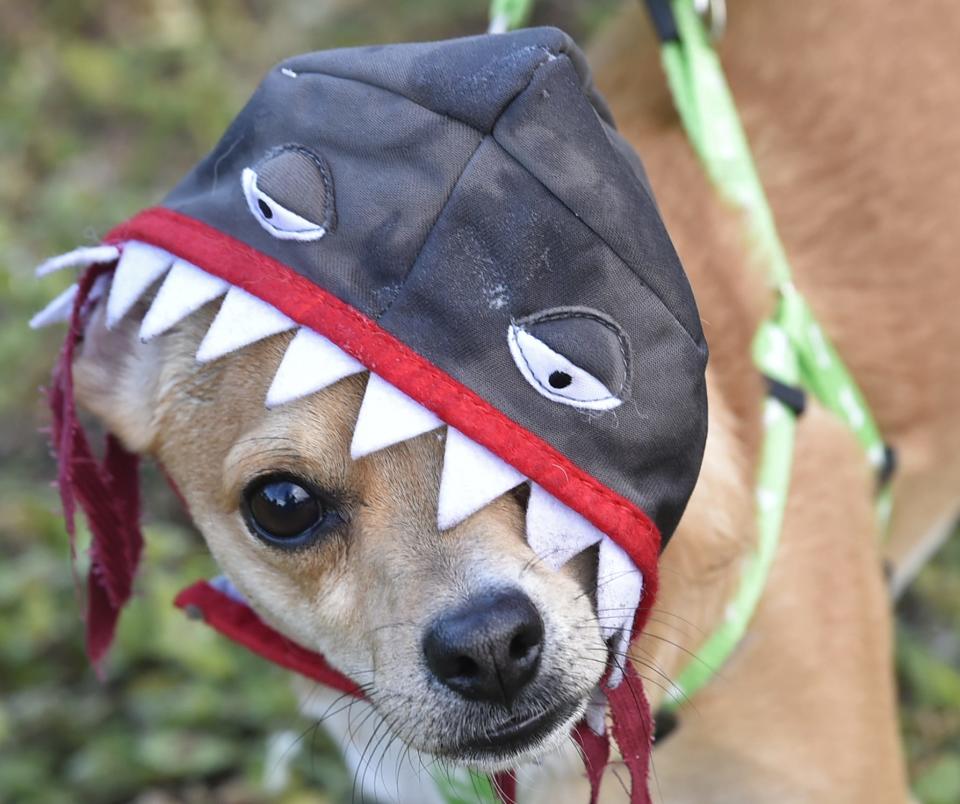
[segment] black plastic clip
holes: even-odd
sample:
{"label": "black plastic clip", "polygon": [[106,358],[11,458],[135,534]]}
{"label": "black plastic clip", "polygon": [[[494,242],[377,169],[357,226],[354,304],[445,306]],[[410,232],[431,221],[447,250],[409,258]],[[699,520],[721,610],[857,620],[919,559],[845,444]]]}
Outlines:
{"label": "black plastic clip", "polygon": [[768,394],[788,408],[798,417],[802,415],[806,408],[806,393],[802,388],[784,383],[774,378],[764,374]]}
{"label": "black plastic clip", "polygon": [[886,487],[892,479],[897,469],[897,454],[895,449],[888,444],[884,444],[884,449],[883,462],[877,472],[877,479],[878,489],[882,489]]}
{"label": "black plastic clip", "polygon": [[654,28],[661,43],[679,41],[679,34],[671,6],[670,0],[645,0]]}

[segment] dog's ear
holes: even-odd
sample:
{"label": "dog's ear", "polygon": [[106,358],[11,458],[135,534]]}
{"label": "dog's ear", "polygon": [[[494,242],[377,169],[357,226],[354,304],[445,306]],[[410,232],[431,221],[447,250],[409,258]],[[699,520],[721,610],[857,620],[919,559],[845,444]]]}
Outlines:
{"label": "dog's ear", "polygon": [[106,325],[104,304],[100,304],[92,313],[74,361],[73,373],[75,394],[79,406],[96,417],[133,452],[144,453],[151,451],[156,435],[156,403],[163,357],[161,339],[148,343],[141,342],[139,335],[139,316],[129,315],[111,329]]}

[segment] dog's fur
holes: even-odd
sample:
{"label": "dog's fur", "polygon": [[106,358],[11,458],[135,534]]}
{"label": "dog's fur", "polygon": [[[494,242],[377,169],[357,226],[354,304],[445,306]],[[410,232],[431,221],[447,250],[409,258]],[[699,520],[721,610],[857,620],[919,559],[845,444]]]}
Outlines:
{"label": "dog's fur", "polygon": [[[814,405],[800,420],[789,505],[775,566],[749,634],[728,664],[680,715],[680,728],[654,752],[655,788],[665,802],[905,802],[907,797],[892,678],[890,596],[881,567],[886,556],[899,589],[948,531],[960,505],[960,383],[955,382],[960,323],[949,302],[960,296],[959,233],[952,219],[960,203],[960,83],[954,79],[960,14],[949,0],[877,7],[865,0],[797,3],[743,0],[731,4],[732,24],[721,53],[800,286],[866,394],[884,434],[900,456],[892,532],[883,551],[871,506],[874,482],[861,450],[841,424]],[[438,534],[434,523],[443,445],[432,433],[352,463],[348,446],[365,381],[355,377],[306,399],[267,412],[263,399],[289,336],[278,336],[200,368],[192,357],[212,309],[147,346],[137,341],[135,321],[109,332],[95,320],[75,368],[80,399],[132,448],[158,457],[181,490],[216,559],[271,623],[372,688],[372,701],[401,741],[424,751],[455,756],[465,715],[489,724],[494,715],[433,692],[421,681],[419,647],[424,624],[470,591],[492,584],[522,586],[542,611],[547,627],[541,698],[583,699],[602,674],[605,651],[584,583],[593,576],[590,552],[554,576],[535,562],[522,533],[522,499],[508,494],[449,533]],[[680,529],[662,559],[662,591],[651,624],[633,651],[654,703],[723,616],[744,556],[755,540],[754,484],[764,390],[749,357],[750,340],[772,303],[762,269],[750,264],[739,218],[720,203],[691,152],[671,106],[647,21],[631,10],[594,49],[598,78],[624,132],[643,156],[665,218],[695,288],[709,344],[710,432],[702,475]],[[349,527],[320,547],[292,557],[267,548],[248,533],[237,510],[241,488],[259,473],[291,470],[342,495]],[[572,762],[528,792],[530,800],[580,804],[589,798],[581,772]],[[612,777],[605,782],[604,801],[624,800],[622,786]]]}

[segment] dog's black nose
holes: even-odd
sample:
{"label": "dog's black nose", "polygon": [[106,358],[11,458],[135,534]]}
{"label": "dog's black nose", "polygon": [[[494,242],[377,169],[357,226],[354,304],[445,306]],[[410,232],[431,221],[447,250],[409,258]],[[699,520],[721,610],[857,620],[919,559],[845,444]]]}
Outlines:
{"label": "dog's black nose", "polygon": [[465,604],[439,618],[429,629],[423,641],[423,649],[428,666],[434,675],[448,687],[468,699],[509,705],[537,672],[544,633],[543,621],[531,600],[521,591],[512,589],[491,592],[471,597]]}

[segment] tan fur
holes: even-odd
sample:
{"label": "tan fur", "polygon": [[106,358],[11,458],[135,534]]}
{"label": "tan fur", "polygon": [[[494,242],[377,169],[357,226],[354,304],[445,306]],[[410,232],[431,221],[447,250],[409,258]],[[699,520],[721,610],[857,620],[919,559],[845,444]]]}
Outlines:
{"label": "tan fur", "polygon": [[[346,456],[364,380],[354,378],[300,402],[266,412],[263,398],[288,336],[279,336],[200,369],[191,357],[204,324],[201,317],[147,348],[135,341],[133,328],[91,333],[77,367],[80,397],[133,447],[158,456],[179,486],[217,559],[273,624],[365,681],[371,670],[385,694],[374,702],[385,716],[401,701],[405,716],[392,721],[403,740],[430,751],[449,713],[409,678],[422,624],[477,583],[519,581],[545,612],[557,646],[549,661],[567,671],[566,688],[587,691],[600,676],[602,646],[583,581],[592,575],[588,553],[557,577],[537,566],[523,540],[520,504],[509,494],[448,534],[433,526],[442,452],[436,435],[427,435],[354,464]],[[722,56],[801,288],[864,389],[881,428],[900,456],[893,529],[886,551],[896,566],[914,572],[925,535],[955,517],[960,501],[960,383],[956,382],[960,319],[949,307],[960,295],[956,214],[960,201],[960,82],[954,81],[960,14],[948,0],[913,5],[742,0],[733,4]],[[730,661],[682,713],[680,729],[655,752],[655,789],[665,802],[905,802],[907,798],[892,679],[890,606],[870,503],[873,481],[858,445],[833,418],[814,406],[800,421],[789,507],[772,576],[748,636]],[[748,355],[752,334],[772,302],[761,270],[749,263],[739,220],[718,202],[675,119],[646,20],[631,10],[595,48],[594,65],[624,134],[638,147],[697,296],[709,344],[710,432],[702,476],[677,535],[663,558],[661,601],[635,654],[654,702],[723,615],[743,558],[755,538],[753,493],[763,388]],[[238,492],[258,472],[287,467],[344,492],[354,512],[348,536],[306,558],[278,556],[247,534],[237,514]],[[534,784],[530,801],[583,803],[586,793],[579,769]],[[603,800],[624,801],[622,787],[610,777]]]}

